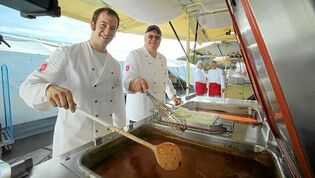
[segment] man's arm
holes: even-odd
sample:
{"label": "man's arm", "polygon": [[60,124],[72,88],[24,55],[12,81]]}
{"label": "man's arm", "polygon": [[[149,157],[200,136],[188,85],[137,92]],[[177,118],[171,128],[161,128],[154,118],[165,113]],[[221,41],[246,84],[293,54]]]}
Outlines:
{"label": "man's arm", "polygon": [[137,60],[138,57],[137,54],[136,55],[134,51],[132,52],[130,52],[126,59],[124,69],[124,75],[123,84],[124,88],[128,93],[132,93],[145,91],[148,90],[148,86],[146,81],[144,80],[146,79],[141,78],[139,72],[140,71],[139,67],[140,67]]}
{"label": "man's arm", "polygon": [[20,96],[28,106],[38,110],[46,110],[55,105],[50,103],[48,97],[46,96],[47,88],[55,83],[59,83],[60,81],[65,80],[65,65],[66,67],[65,60],[65,55],[66,57],[65,51],[59,48],[43,63],[41,65],[38,69],[34,70],[21,85],[19,92]]}
{"label": "man's arm", "polygon": [[181,98],[178,98],[176,94],[176,91],[173,85],[172,84],[171,80],[169,79],[169,75],[167,75],[168,79],[166,83],[166,87],[165,91],[169,99],[173,100],[175,104],[176,105],[182,104],[181,103]]}
{"label": "man's arm", "polygon": [[223,70],[221,70],[220,80],[221,82],[221,92],[223,93],[225,90],[225,82],[224,77],[225,79]]}
{"label": "man's arm", "polygon": [[123,91],[123,88],[121,80],[121,75],[119,66],[118,65],[117,69],[119,73],[119,75],[116,84],[116,89],[113,91],[115,92],[114,95],[115,95],[114,99],[115,107],[113,115],[113,124],[118,127],[121,128],[123,128],[126,124],[126,118],[125,103]]}

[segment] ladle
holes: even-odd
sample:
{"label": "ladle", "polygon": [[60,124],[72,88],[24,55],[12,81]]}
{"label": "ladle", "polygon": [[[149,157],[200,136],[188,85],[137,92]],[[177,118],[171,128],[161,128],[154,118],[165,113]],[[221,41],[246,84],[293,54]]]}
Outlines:
{"label": "ladle", "polygon": [[156,145],[154,145],[131,134],[125,131],[94,116],[84,111],[78,107],[77,106],[76,111],[77,111],[91,119],[97,122],[122,135],[127,137],[132,140],[150,149],[154,152],[156,159],[158,163],[163,169],[168,170],[176,170],[180,165],[182,160],[180,148],[175,144],[170,142],[164,142],[160,144]]}

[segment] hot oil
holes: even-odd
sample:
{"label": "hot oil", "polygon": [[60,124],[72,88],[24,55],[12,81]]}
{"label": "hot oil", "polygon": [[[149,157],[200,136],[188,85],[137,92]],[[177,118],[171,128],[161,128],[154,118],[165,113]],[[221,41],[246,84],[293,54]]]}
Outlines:
{"label": "hot oil", "polygon": [[[91,169],[100,176],[112,178],[155,178],[155,177],[162,178],[231,178],[272,178],[276,176],[273,169],[268,167],[261,163],[255,160],[218,151],[209,150],[199,146],[193,145],[179,141],[173,140],[171,141],[181,148],[183,161],[180,168],[174,171],[167,171],[162,169],[158,164],[152,151],[139,144],[134,144],[126,148],[120,152],[113,155],[99,165]],[[146,140],[154,144],[158,144],[169,140],[158,137],[151,137]]]}

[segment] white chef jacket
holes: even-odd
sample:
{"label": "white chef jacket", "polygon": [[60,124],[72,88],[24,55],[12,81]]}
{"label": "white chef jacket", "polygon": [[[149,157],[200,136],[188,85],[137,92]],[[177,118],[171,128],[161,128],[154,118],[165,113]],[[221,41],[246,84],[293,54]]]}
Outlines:
{"label": "white chef jacket", "polygon": [[210,83],[216,83],[220,85],[221,85],[221,89],[225,89],[225,82],[223,76],[223,70],[219,68],[215,68],[217,69],[212,70],[214,69],[210,69],[208,72],[207,78],[208,82],[207,87],[209,84]]}
{"label": "white chef jacket", "polygon": [[125,63],[123,85],[126,91],[128,91],[127,95],[126,106],[126,114],[127,120],[138,121],[148,116],[152,115],[153,111],[153,104],[151,100],[144,93],[138,92],[134,93],[134,92],[128,90],[130,81],[135,78],[140,77],[145,79],[149,87],[149,92],[158,99],[163,102],[165,102],[165,91],[169,99],[176,95],[176,91],[173,86],[169,78],[167,66],[167,61],[164,55],[158,53],[154,59],[144,47],[143,47],[130,52],[126,59]]}
{"label": "white chef jacket", "polygon": [[[50,108],[45,93],[46,89],[49,84],[55,84],[71,91],[76,104],[87,112],[106,121],[119,127],[124,127],[126,123],[124,98],[119,64],[109,53],[105,54],[105,62],[102,66],[94,54],[88,41],[77,44],[59,48],[43,63],[39,69],[30,74],[20,87],[20,96],[29,106],[38,110],[46,110]],[[81,145],[91,141],[95,138],[102,136],[110,132],[103,126],[89,119],[85,116],[77,112],[73,113],[69,110],[59,108],[57,119],[54,132],[53,145],[53,157],[57,156],[73,149]]]}
{"label": "white chef jacket", "polygon": [[200,69],[197,69],[197,67],[194,73],[194,78],[195,82],[198,82],[206,84],[206,80],[207,81],[205,73]]}

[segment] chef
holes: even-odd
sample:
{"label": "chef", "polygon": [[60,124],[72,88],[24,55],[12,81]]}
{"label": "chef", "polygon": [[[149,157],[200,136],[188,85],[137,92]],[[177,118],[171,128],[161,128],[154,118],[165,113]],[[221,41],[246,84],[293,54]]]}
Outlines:
{"label": "chef", "polygon": [[195,91],[197,96],[199,96],[203,95],[207,93],[207,88],[206,83],[207,81],[205,73],[203,71],[203,63],[202,61],[198,61],[196,64],[196,69],[194,73],[195,87]]}
{"label": "chef", "polygon": [[130,52],[126,59],[125,64],[123,84],[124,87],[127,92],[126,105],[126,116],[129,123],[133,123],[138,121],[148,116],[152,115],[153,111],[153,104],[151,100],[143,93],[145,90],[149,92],[158,99],[163,102],[166,102],[165,94],[177,104],[181,104],[181,100],[176,95],[176,91],[173,86],[169,78],[167,66],[167,61],[164,55],[163,55],[157,51],[160,44],[162,35],[161,31],[159,27],[155,25],[151,25],[146,29],[144,37],[144,47],[135,50]]}
{"label": "chef", "polygon": [[109,8],[101,8],[96,10],[90,23],[90,27],[92,31],[90,39],[87,41],[69,46],[65,46],[57,49],[40,67],[27,77],[20,87],[20,95],[25,102],[31,107],[37,110],[46,110],[52,107],[59,107],[57,119],[54,132],[53,145],[53,157],[58,156],[79,146],[95,139],[109,133],[107,129],[75,111],[77,106],[99,118],[104,120],[119,127],[123,127],[126,123],[125,116],[125,108],[121,78],[119,63],[109,54],[106,48],[114,37],[119,25],[119,18],[116,12]]}
{"label": "chef", "polygon": [[216,61],[212,61],[210,65],[211,67],[211,68],[208,72],[207,78],[208,80],[208,95],[212,97],[221,97],[221,94],[224,93],[225,89],[225,82],[223,74],[223,70],[217,67],[217,65]]}

